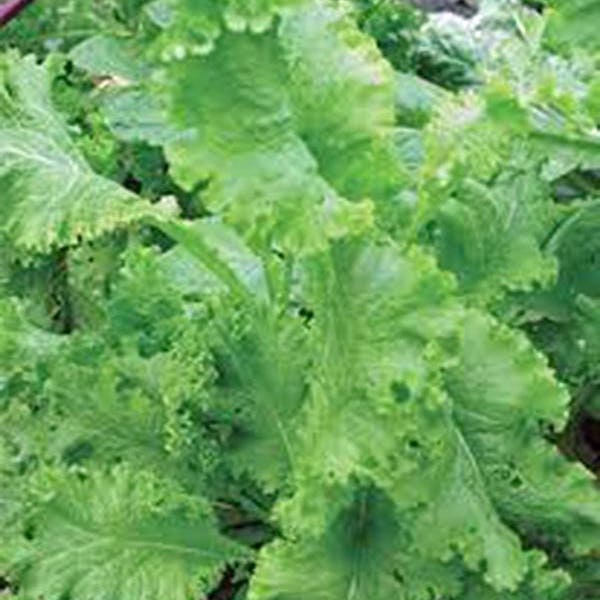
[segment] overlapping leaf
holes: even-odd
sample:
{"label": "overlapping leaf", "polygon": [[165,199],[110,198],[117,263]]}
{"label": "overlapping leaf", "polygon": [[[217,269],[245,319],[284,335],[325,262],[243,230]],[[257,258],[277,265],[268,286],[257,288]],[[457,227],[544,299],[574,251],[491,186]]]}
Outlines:
{"label": "overlapping leaf", "polygon": [[529,289],[536,284],[542,285],[552,281],[555,271],[554,260],[544,252],[542,246],[553,221],[553,207],[548,187],[533,174],[512,174],[498,178],[494,187],[487,187],[470,180],[455,184],[433,219],[435,229],[433,240],[441,266],[454,272],[467,295],[485,300],[508,291]]}
{"label": "overlapping leaf", "polygon": [[242,555],[238,547],[219,533],[210,510],[202,500],[183,495],[174,488],[142,472],[135,473],[124,469],[118,469],[107,475],[97,473],[82,481],[66,476],[55,476],[47,486],[49,497],[42,501],[34,518],[37,535],[33,542],[24,544],[22,556],[15,568],[21,575],[20,580],[23,592],[30,596],[41,594],[50,600],[61,598],[66,591],[74,600],[99,596],[114,599],[130,596],[158,599],[168,595],[179,600],[186,600],[198,589],[206,593],[217,580],[226,562]]}
{"label": "overlapping leaf", "polygon": [[551,19],[548,35],[551,41],[573,45],[587,47],[593,50],[598,50],[597,28],[600,23],[600,4],[595,0],[555,0],[551,3],[556,10]]}
{"label": "overlapping leaf", "polygon": [[[393,91],[391,73],[370,42],[359,33],[343,11],[319,3],[309,9],[286,12],[278,28],[259,33],[222,33],[212,53],[173,62],[168,68],[170,105],[174,123],[189,134],[166,147],[174,176],[184,187],[191,188],[203,179],[209,179],[208,207],[225,215],[229,221],[245,229],[247,235],[271,236],[288,248],[322,248],[325,236],[335,237],[370,225],[369,203],[349,204],[344,195],[354,200],[390,198],[402,177],[392,142],[393,112]],[[356,114],[340,108],[356,106]]]}
{"label": "overlapping leaf", "polygon": [[20,252],[45,252],[54,247],[70,245],[81,239],[91,239],[116,228],[126,226],[142,218],[149,208],[132,194],[115,183],[95,174],[87,164],[70,139],[66,125],[53,106],[50,92],[51,70],[49,66],[37,65],[33,57],[19,59],[13,56],[2,60],[2,85],[0,92],[0,179],[3,190],[3,198],[0,207],[2,230],[7,236],[10,245]]}
{"label": "overlapping leaf", "polygon": [[[261,591],[282,588],[286,598],[302,593],[302,579],[277,574],[292,568],[277,561],[306,551],[309,556],[328,543],[321,537],[351,503],[354,484],[376,486],[387,493],[406,520],[406,551],[433,564],[459,556],[474,572],[485,565],[484,579],[493,589],[517,591],[529,573],[541,568],[534,555],[524,550],[520,537],[541,531],[558,545],[567,536],[574,552],[587,552],[595,547],[591,532],[597,531],[598,499],[590,480],[581,467],[571,466],[543,436],[542,423],[562,427],[566,413],[567,393],[557,385],[544,363],[523,338],[510,333],[475,313],[467,315],[465,337],[458,365],[449,364],[442,392],[423,369],[444,365],[443,353],[419,350],[419,334],[426,334],[428,327],[458,327],[457,313],[447,312],[424,278],[417,287],[419,300],[409,322],[421,324],[418,330],[404,329],[399,311],[393,320],[401,329],[380,331],[368,315],[382,317],[389,310],[408,310],[412,302],[371,295],[365,274],[377,274],[377,290],[385,290],[383,272],[370,263],[337,255],[345,266],[332,284],[346,311],[357,300],[363,311],[349,322],[321,315],[333,330],[320,344],[323,369],[316,372],[302,435],[307,440],[295,469],[298,491],[278,508],[283,523],[297,541],[277,544],[263,555]],[[377,336],[358,344],[349,342],[359,331]],[[351,286],[352,274],[360,273],[360,292]],[[369,298],[373,313],[358,301],[362,293]],[[385,262],[387,275],[394,281],[394,262]],[[335,578],[342,574],[333,566],[323,574]],[[364,361],[376,348],[376,363]],[[385,577],[388,567],[381,565],[380,577]],[[549,496],[548,477],[554,482]],[[356,271],[367,264],[372,268]]]}
{"label": "overlapping leaf", "polygon": [[492,325],[481,317],[473,315],[467,324],[461,364],[448,372],[448,389],[454,401],[456,421],[474,455],[481,457],[480,468],[492,502],[503,519],[522,532],[538,531],[549,538],[564,540],[573,551],[585,553],[597,548],[600,507],[600,498],[592,484],[591,477],[581,465],[572,465],[544,438],[542,427],[559,429],[563,426],[567,415],[568,395],[554,380],[543,360],[520,335]]}
{"label": "overlapping leaf", "polygon": [[[4,267],[12,259],[79,243],[142,220],[148,225],[135,239],[120,239],[100,267],[85,265],[102,254],[82,245],[61,255],[63,294],[76,305],[87,292],[95,317],[73,320],[78,331],[57,337],[31,325],[16,300],[0,300],[0,484],[0,523],[4,528],[0,562],[26,598],[187,598],[210,593],[227,564],[247,583],[250,600],[503,599],[564,600],[567,572],[579,582],[569,593],[579,600],[596,586],[600,501],[591,476],[562,456],[553,443],[567,419],[570,397],[525,337],[482,312],[491,304],[506,321],[535,319],[555,327],[565,364],[578,365],[577,378],[561,364],[544,335],[533,336],[572,382],[595,386],[598,355],[597,206],[592,202],[557,208],[550,184],[597,154],[593,64],[572,49],[573,65],[549,54],[542,42],[543,17],[509,3],[484,3],[482,17],[456,26],[468,36],[487,32],[476,64],[455,62],[462,40],[445,50],[439,38],[426,71],[446,86],[478,84],[471,74],[490,79],[483,92],[415,94],[414,78],[394,75],[369,38],[358,29],[348,4],[321,0],[171,0],[149,3],[147,10],[162,33],[144,58],[163,60],[160,100],[145,93],[147,74],[128,50],[148,47],[135,12],[145,3],[134,0],[121,7],[126,38],[94,37],[71,53],[75,65],[93,75],[122,77],[109,83],[135,85],[107,96],[104,115],[121,138],[164,145],[186,218],[150,211],[132,194],[92,172],[50,100],[54,65],[7,54],[0,65],[1,288],[6,297],[15,265]],[[253,576],[235,566],[249,555],[221,534],[206,497],[210,495],[225,531],[262,547]],[[572,42],[584,2],[563,7],[558,40]],[[395,231],[407,210],[414,216],[413,228]],[[140,148],[124,144],[131,165]],[[149,185],[132,167],[131,184]],[[187,221],[199,208],[213,217]],[[406,185],[402,161],[415,171]],[[587,23],[580,38],[592,47]],[[396,121],[424,131],[395,129]]]}
{"label": "overlapping leaf", "polygon": [[435,594],[457,592],[461,586],[457,576],[458,572],[449,565],[421,562],[418,557],[408,555],[406,551],[408,542],[402,522],[398,520],[390,500],[373,491],[358,492],[350,505],[336,520],[322,537],[316,539],[276,542],[264,549],[249,595],[250,600],[264,599],[299,600],[308,596],[320,600],[349,597],[358,600],[382,600],[390,598],[405,600],[425,600]]}

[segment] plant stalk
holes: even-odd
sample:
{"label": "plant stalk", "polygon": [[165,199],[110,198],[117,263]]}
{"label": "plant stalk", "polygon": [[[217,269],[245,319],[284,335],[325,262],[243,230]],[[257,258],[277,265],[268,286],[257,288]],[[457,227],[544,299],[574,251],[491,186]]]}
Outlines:
{"label": "plant stalk", "polygon": [[28,5],[35,0],[9,0],[0,4],[0,27],[7,24],[19,14]]}

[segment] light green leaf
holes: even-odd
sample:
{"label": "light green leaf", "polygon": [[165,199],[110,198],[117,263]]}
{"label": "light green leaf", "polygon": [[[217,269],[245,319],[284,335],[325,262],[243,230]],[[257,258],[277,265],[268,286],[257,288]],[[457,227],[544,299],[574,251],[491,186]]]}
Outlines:
{"label": "light green leaf", "polygon": [[396,73],[395,103],[397,118],[400,124],[407,126],[422,127],[432,118],[437,104],[443,101],[447,96],[448,92],[425,79],[411,73]]}
{"label": "light green leaf", "polygon": [[109,128],[116,137],[128,142],[146,142],[151,145],[160,146],[165,144],[176,138],[178,134],[176,130],[168,124],[166,110],[161,104],[158,98],[140,89],[121,89],[119,90],[110,90],[102,99],[102,113]]}
{"label": "light green leaf", "polygon": [[35,538],[23,544],[23,554],[17,565],[22,591],[28,597],[43,596],[49,600],[57,600],[67,594],[75,600],[136,598],[188,600],[200,593],[207,593],[216,582],[227,561],[243,555],[238,547],[219,533],[210,510],[202,500],[189,497],[145,473],[118,469],[108,475],[93,473],[83,481],[71,476],[55,476],[49,483],[50,497],[40,505],[35,516]]}
{"label": "light green leaf", "polygon": [[508,171],[506,176],[500,176],[493,187],[485,186],[470,180],[455,184],[433,218],[436,229],[433,239],[441,267],[454,272],[464,293],[474,299],[486,300],[510,291],[531,289],[535,284],[546,284],[552,281],[556,269],[554,259],[543,252],[542,245],[552,224],[553,206],[548,187],[533,174],[517,174]]}
{"label": "light green leaf", "polygon": [[[218,359],[217,368],[219,374],[213,395],[211,415],[216,422],[222,422],[231,428],[225,446],[225,458],[236,474],[247,473],[269,490],[285,489],[293,475],[299,451],[296,445],[299,415],[306,394],[305,369],[310,358],[306,350],[306,334],[298,321],[286,316],[279,317],[263,310],[250,308],[247,315],[229,314],[229,318],[215,318],[214,352]],[[227,317],[224,308],[220,310],[222,317]]]}
{"label": "light green leaf", "polygon": [[598,236],[600,229],[600,201],[594,200],[583,205],[563,222],[548,241],[548,251],[556,255],[559,261],[559,275],[556,294],[566,299],[572,299],[580,293],[591,297],[600,297],[600,273],[596,266],[600,249],[600,243]]}
{"label": "light green leaf", "polygon": [[[252,302],[257,301],[268,302],[267,286],[263,266],[259,260],[233,231],[219,222],[208,220],[191,223],[174,219],[159,219],[152,222],[179,244],[178,248],[164,256],[161,262],[167,270],[180,268],[186,264],[193,269],[193,277],[202,281],[207,291],[212,287],[225,287],[239,299]],[[190,258],[194,259],[195,265],[189,263]]]}
{"label": "light green leaf", "polygon": [[[108,463],[124,460],[150,469],[164,464],[169,458],[165,449],[166,414],[159,395],[154,398],[140,387],[131,385],[136,373],[119,371],[118,364],[119,357],[113,357],[104,349],[103,361],[88,365],[77,365],[74,353],[61,364],[54,367],[47,390],[52,402],[52,412],[45,420],[55,422],[49,442],[54,451],[61,458],[83,446],[85,454],[91,455],[96,461]],[[90,343],[86,349],[85,344],[79,351],[101,353],[103,349]],[[133,361],[121,357],[122,366],[131,368]],[[148,360],[147,369],[152,371],[152,363]],[[123,389],[125,383],[129,383],[129,389]],[[174,475],[177,469],[171,468]]]}
{"label": "light green leaf", "polygon": [[[330,257],[320,257],[306,264],[306,302],[315,315],[311,327],[312,352],[316,359],[310,378],[310,393],[303,411],[303,425],[298,429],[299,449],[294,478],[296,489],[294,494],[279,505],[278,510],[284,524],[292,530],[322,532],[346,500],[347,485],[355,478],[388,489],[401,489],[406,476],[422,467],[418,454],[411,452],[410,441],[419,437],[419,428],[439,411],[438,399],[424,394],[429,376],[427,361],[427,346],[430,340],[452,338],[462,313],[453,298],[454,285],[452,279],[437,269],[431,258],[415,250],[405,255],[393,244],[363,244],[336,244]],[[409,494],[395,497],[399,507],[413,504],[414,498]]]}
{"label": "light green leaf", "polygon": [[221,35],[229,31],[237,33],[263,33],[271,27],[275,19],[291,8],[305,4],[307,0],[224,0],[217,2],[213,0],[167,0],[163,2],[159,1],[149,3],[147,11],[153,21],[160,27],[166,30],[158,46],[164,60],[180,60],[187,55],[196,56],[209,54],[215,48],[215,43]]}
{"label": "light green leaf", "polygon": [[544,436],[544,425],[559,430],[565,423],[569,398],[566,390],[557,384],[541,356],[533,349],[522,335],[501,327],[478,315],[471,315],[467,323],[461,363],[448,372],[448,390],[453,399],[454,417],[471,452],[477,459],[482,479],[485,483],[488,496],[503,520],[522,533],[540,532],[546,538],[560,541],[575,552],[588,552],[597,548],[600,537],[600,500],[591,477],[580,464],[570,464]]}
{"label": "light green leaf", "polygon": [[23,371],[31,365],[35,365],[37,361],[54,354],[62,346],[63,338],[43,330],[28,321],[21,306],[16,299],[3,299],[0,303],[0,391],[6,379],[11,373]]}
{"label": "light green leaf", "polygon": [[146,205],[120,186],[94,173],[70,140],[67,128],[61,117],[52,105],[50,93],[50,70],[45,66],[36,64],[33,57],[19,58],[13,54],[3,58],[0,70],[0,183],[4,191],[0,209],[1,227],[13,247],[22,252],[47,252],[53,247],[73,244],[81,239],[91,239],[119,227],[125,227],[141,219],[150,210]]}
{"label": "light green leaf", "polygon": [[394,148],[394,75],[388,63],[383,59],[373,41],[358,30],[349,15],[325,2],[317,2],[311,7],[290,13],[282,20],[279,35],[290,79],[289,91],[298,123],[297,130],[318,164],[319,174],[343,196],[353,200],[360,200],[367,197],[377,201],[388,201],[396,195],[404,180],[403,167]]}
{"label": "light green leaf", "polygon": [[594,376],[598,371],[598,360],[600,349],[598,345],[598,304],[600,297],[600,278],[597,264],[600,254],[600,246],[598,242],[600,229],[600,204],[595,199],[580,205],[557,227],[547,244],[547,252],[555,256],[558,263],[558,276],[555,285],[532,296],[528,300],[531,312],[537,320],[544,319],[534,330],[537,339],[551,356],[553,361],[566,377]]}
{"label": "light green leaf", "polygon": [[97,88],[101,93],[101,110],[108,126],[116,137],[129,142],[136,141],[145,141],[153,145],[162,145],[175,138],[178,133],[168,124],[165,107],[161,104],[160,99],[143,88],[143,84],[151,74],[151,67],[139,57],[143,47],[128,39],[122,39],[105,35],[99,35],[89,38],[71,50],[69,56],[75,66],[93,76],[109,78],[108,85]]}
{"label": "light green leaf", "polygon": [[[211,181],[204,197],[210,208],[244,231],[246,238],[256,237],[264,243],[271,239],[291,250],[318,250],[325,247],[327,237],[337,237],[365,229],[371,224],[370,202],[350,203],[343,196],[356,200],[389,198],[401,181],[401,168],[393,142],[393,88],[390,70],[369,41],[359,33],[344,12],[319,3],[310,9],[286,12],[277,31],[271,29],[262,34],[222,33],[212,53],[171,63],[167,70],[172,122],[187,134],[166,147],[174,178],[188,190],[204,179]],[[348,63],[355,68],[339,67]]]}
{"label": "light green leaf", "polygon": [[115,76],[120,78],[129,84],[140,81],[149,74],[149,69],[135,54],[139,55],[140,49],[135,47],[132,43],[116,38],[105,35],[97,35],[87,39],[72,49],[69,55],[75,66],[95,76]]}
{"label": "light green leaf", "polygon": [[503,169],[511,155],[515,138],[510,132],[505,131],[486,116],[484,103],[480,97],[473,94],[444,97],[437,102],[430,121],[424,130],[425,136],[426,161],[422,172],[423,182],[427,187],[439,182],[458,181],[467,176],[480,182],[488,182]]}
{"label": "light green leaf", "polygon": [[553,0],[552,4],[556,11],[552,13],[548,28],[547,35],[551,41],[589,48],[595,50],[599,49],[597,32],[600,22],[600,3],[596,0]]}
{"label": "light green leaf", "polygon": [[210,351],[214,356],[218,375],[208,403],[210,420],[226,429],[225,460],[237,474],[246,473],[272,491],[286,486],[294,464],[296,450],[292,442],[296,435],[297,417],[305,395],[304,371],[309,360],[302,323],[288,314],[282,314],[277,306],[278,296],[272,285],[273,270],[269,262],[259,260],[233,231],[216,220],[207,220],[192,223],[157,221],[157,225],[179,242],[178,246],[164,254],[157,263],[157,267],[174,281],[182,284],[181,290],[189,296],[204,299],[214,312],[206,329]]}

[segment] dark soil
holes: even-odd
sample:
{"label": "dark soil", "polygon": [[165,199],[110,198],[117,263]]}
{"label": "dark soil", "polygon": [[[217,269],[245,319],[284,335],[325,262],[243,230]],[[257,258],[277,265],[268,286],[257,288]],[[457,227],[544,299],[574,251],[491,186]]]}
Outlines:
{"label": "dark soil", "polygon": [[236,580],[235,570],[231,569],[227,569],[217,589],[209,595],[208,600],[232,600],[245,584],[245,582]]}
{"label": "dark soil", "polygon": [[595,472],[600,475],[600,420],[588,414],[582,416],[578,424],[578,447],[581,460],[591,469]]}
{"label": "dark soil", "polygon": [[0,597],[4,596],[8,596],[10,594],[14,591],[12,586],[9,580],[4,577],[5,576],[0,575]]}
{"label": "dark soil", "polygon": [[559,442],[559,446],[566,456],[574,460],[578,460],[597,476],[600,480],[600,418],[597,414],[593,414],[583,409],[577,409],[573,414],[566,429],[563,433]]}

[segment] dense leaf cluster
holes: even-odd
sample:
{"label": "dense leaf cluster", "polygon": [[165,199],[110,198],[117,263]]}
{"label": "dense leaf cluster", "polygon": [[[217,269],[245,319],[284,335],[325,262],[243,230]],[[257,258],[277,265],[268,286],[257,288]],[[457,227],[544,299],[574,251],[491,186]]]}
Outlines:
{"label": "dense leaf cluster", "polygon": [[183,600],[202,597],[256,600],[596,600],[600,592],[600,496],[596,477],[599,467],[600,379],[600,69],[600,2],[556,0],[550,8],[507,0],[482,1],[474,18],[425,14],[402,2],[321,0],[205,0],[109,1],[73,0],[61,3],[39,1],[1,32],[0,73],[0,574],[12,598],[23,600]]}

